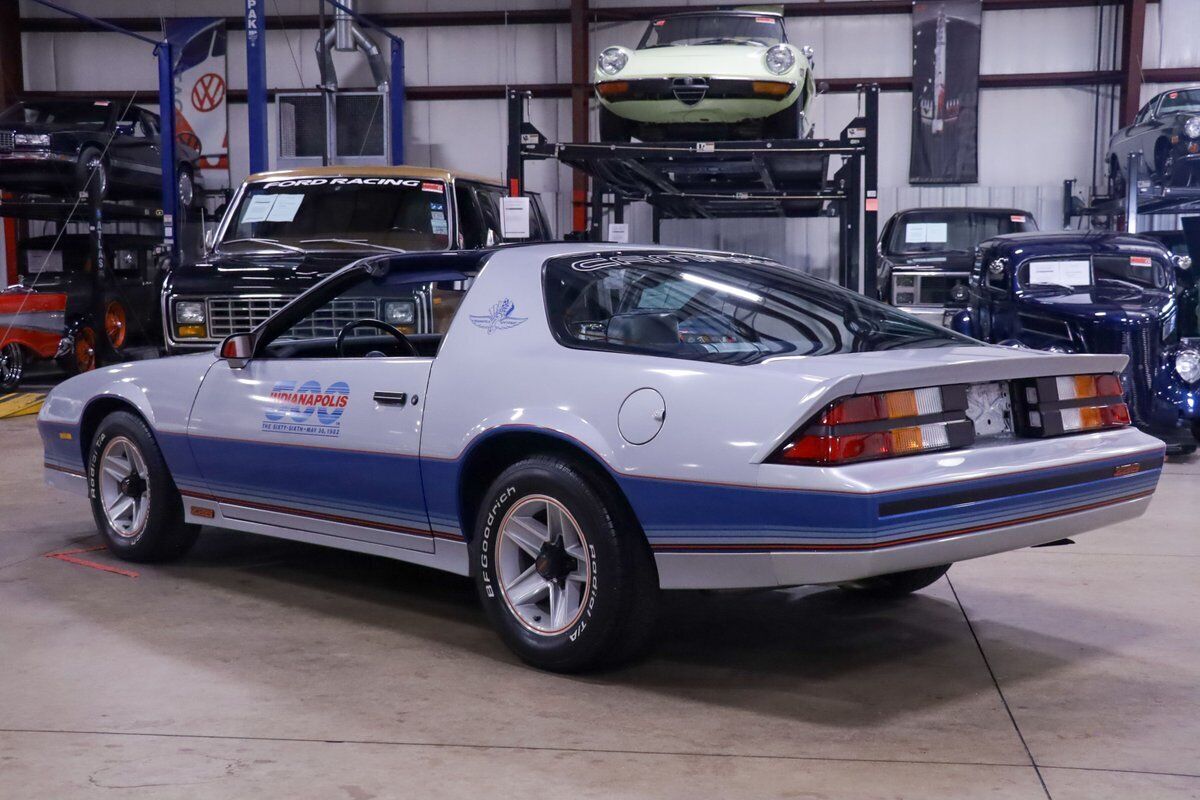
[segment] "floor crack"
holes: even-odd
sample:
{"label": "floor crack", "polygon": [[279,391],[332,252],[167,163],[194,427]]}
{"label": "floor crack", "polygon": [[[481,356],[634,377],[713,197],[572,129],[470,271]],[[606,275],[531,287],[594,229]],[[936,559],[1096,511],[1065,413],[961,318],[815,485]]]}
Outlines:
{"label": "floor crack", "polygon": [[1052,800],[1052,796],[1049,790],[1040,766],[1037,762],[1022,732],[984,649],[982,643],[954,585],[947,573],[946,579],[975,643],[996,691],[1017,735],[1037,776],[1047,800]]}

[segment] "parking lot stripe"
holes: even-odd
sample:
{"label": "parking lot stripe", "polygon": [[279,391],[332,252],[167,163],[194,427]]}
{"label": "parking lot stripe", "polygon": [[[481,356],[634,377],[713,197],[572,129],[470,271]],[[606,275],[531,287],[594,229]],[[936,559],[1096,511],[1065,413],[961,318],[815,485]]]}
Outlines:
{"label": "parking lot stripe", "polygon": [[98,546],[89,548],[45,554],[45,557],[59,560],[69,563],[136,579],[140,575],[135,571],[125,569],[100,563],[77,557],[79,554],[105,550],[105,546]]}

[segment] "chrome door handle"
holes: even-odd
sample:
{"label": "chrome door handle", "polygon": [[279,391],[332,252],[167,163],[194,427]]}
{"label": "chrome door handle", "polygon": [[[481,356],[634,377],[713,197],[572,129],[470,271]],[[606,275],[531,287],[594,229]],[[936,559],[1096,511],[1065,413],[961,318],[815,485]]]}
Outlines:
{"label": "chrome door handle", "polygon": [[383,405],[388,405],[405,406],[408,402],[408,394],[404,392],[390,392],[378,391],[373,394],[374,401]]}

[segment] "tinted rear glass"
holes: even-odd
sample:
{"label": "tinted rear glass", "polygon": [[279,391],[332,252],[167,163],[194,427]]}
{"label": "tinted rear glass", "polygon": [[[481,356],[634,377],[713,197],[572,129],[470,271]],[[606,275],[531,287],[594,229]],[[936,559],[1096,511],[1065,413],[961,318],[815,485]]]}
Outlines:
{"label": "tinted rear glass", "polygon": [[644,251],[560,257],[546,263],[545,288],[549,320],[556,337],[567,346],[737,364],[753,363],[774,355],[812,355],[968,344],[970,340],[865,297],[766,260],[746,256],[664,251]]}
{"label": "tinted rear glass", "polygon": [[1023,213],[1007,211],[1000,213],[965,211],[930,210],[904,213],[894,222],[886,247],[886,252],[892,255],[912,255],[926,253],[972,253],[980,242],[998,235],[1038,230],[1033,217]]}

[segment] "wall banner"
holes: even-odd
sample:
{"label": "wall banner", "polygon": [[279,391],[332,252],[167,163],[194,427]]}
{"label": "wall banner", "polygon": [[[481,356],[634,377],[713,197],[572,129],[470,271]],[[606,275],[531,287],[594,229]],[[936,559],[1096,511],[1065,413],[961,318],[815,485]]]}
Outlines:
{"label": "wall banner", "polygon": [[982,0],[913,0],[913,113],[910,182],[916,184],[957,184],[978,182],[978,104]]}
{"label": "wall banner", "polygon": [[229,183],[226,45],[227,33],[224,18],[167,18],[166,34],[173,47],[176,119],[176,138],[200,153],[199,166],[207,189],[227,188]]}

